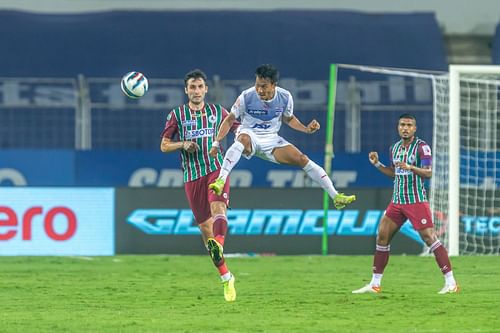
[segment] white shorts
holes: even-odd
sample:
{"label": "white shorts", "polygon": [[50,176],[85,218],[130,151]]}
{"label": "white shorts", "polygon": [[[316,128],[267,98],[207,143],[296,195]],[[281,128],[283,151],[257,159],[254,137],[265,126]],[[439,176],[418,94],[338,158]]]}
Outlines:
{"label": "white shorts", "polygon": [[278,164],[272,153],[275,148],[283,147],[291,144],[276,133],[271,134],[259,135],[255,134],[251,129],[240,129],[235,138],[235,142],[240,134],[245,134],[249,135],[251,139],[252,151],[249,155],[242,154],[247,159],[251,159],[254,155],[262,159],[270,161]]}

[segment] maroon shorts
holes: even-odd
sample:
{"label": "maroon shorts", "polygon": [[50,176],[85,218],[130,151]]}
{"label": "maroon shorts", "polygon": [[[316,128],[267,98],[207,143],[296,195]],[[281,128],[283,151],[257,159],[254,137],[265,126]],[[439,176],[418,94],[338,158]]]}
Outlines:
{"label": "maroon shorts", "polygon": [[219,170],[217,170],[193,181],[185,183],[184,187],[187,199],[196,221],[199,224],[203,223],[211,217],[210,203],[216,201],[223,201],[228,207],[229,201],[229,188],[230,178],[228,177],[225,184],[223,192],[220,196],[216,195],[213,191],[208,189],[209,184],[214,182],[218,178]]}
{"label": "maroon shorts", "polygon": [[433,224],[430,206],[428,202],[423,202],[412,204],[395,204],[391,202],[386,209],[385,214],[388,217],[393,221],[400,227],[409,219],[413,226],[415,230],[419,230],[435,226]]}

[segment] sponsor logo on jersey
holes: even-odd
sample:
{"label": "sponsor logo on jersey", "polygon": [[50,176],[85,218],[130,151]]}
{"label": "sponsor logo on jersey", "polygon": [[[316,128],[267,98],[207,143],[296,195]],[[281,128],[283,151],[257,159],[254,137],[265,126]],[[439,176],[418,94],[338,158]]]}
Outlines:
{"label": "sponsor logo on jersey", "polygon": [[267,123],[258,123],[260,124],[256,124],[251,128],[262,129],[267,129],[271,127],[271,125]]}
{"label": "sponsor logo on jersey", "polygon": [[186,120],[182,121],[182,126],[189,126],[196,125],[197,123],[197,121],[195,120]]}
{"label": "sponsor logo on jersey", "polygon": [[247,113],[252,116],[261,116],[266,115],[268,114],[268,110],[256,109],[247,109]]}
{"label": "sponsor logo on jersey", "polygon": [[188,139],[194,139],[202,137],[211,137],[213,136],[215,131],[214,130],[213,128],[201,128],[203,129],[188,130],[186,131],[185,138]]}
{"label": "sponsor logo on jersey", "polygon": [[411,175],[412,173],[412,171],[403,169],[399,167],[396,167],[395,172],[396,175]]}
{"label": "sponsor logo on jersey", "polygon": [[216,122],[216,116],[214,115],[210,115],[208,119],[209,122],[213,124],[214,123]]}

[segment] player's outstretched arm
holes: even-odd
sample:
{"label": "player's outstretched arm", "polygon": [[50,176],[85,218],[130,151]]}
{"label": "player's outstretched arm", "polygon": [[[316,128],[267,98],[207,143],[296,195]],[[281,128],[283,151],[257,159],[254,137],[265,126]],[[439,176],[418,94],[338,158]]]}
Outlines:
{"label": "player's outstretched arm", "polygon": [[300,122],[300,120],[296,117],[292,115],[291,117],[283,117],[283,121],[289,126],[294,129],[301,132],[311,134],[315,132],[320,129],[320,125],[318,121],[314,119],[306,126]]}
{"label": "player's outstretched arm", "polygon": [[161,151],[165,153],[169,153],[178,150],[184,150],[190,153],[194,152],[200,148],[196,142],[188,141],[172,141],[171,139],[167,138],[162,138],[161,144],[160,147]]}
{"label": "player's outstretched arm", "polygon": [[232,112],[228,114],[228,115],[222,122],[219,127],[219,129],[217,135],[209,152],[209,156],[215,157],[217,154],[220,148],[219,146],[221,141],[224,139],[233,125],[236,119],[234,114]]}
{"label": "player's outstretched arm", "polygon": [[393,178],[395,177],[395,173],[393,168],[392,167],[388,167],[383,164],[379,161],[378,153],[373,151],[369,153],[369,159],[370,163],[374,166],[381,172],[387,176]]}

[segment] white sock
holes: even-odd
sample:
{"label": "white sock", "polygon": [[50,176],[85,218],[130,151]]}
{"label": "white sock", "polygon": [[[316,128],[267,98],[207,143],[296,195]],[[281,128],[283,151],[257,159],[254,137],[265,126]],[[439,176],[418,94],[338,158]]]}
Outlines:
{"label": "white sock", "polygon": [[324,190],[328,192],[329,196],[333,199],[338,193],[333,184],[330,178],[326,173],[325,170],[314,162],[310,160],[303,169],[311,179],[321,186]]}
{"label": "white sock", "polygon": [[222,275],[221,276],[221,280],[224,282],[229,280],[232,276],[231,272],[229,270],[228,272]]}
{"label": "white sock", "polygon": [[370,283],[371,286],[377,286],[377,287],[381,285],[381,282],[383,274],[381,274],[373,273],[371,282]]}
{"label": "white sock", "polygon": [[230,148],[226,152],[220,172],[218,179],[219,178],[225,182],[229,174],[233,168],[239,160],[244,149],[243,144],[238,141],[232,144]]}
{"label": "white sock", "polygon": [[454,278],[452,270],[444,275],[445,279],[445,283],[448,285],[456,285],[456,282]]}

